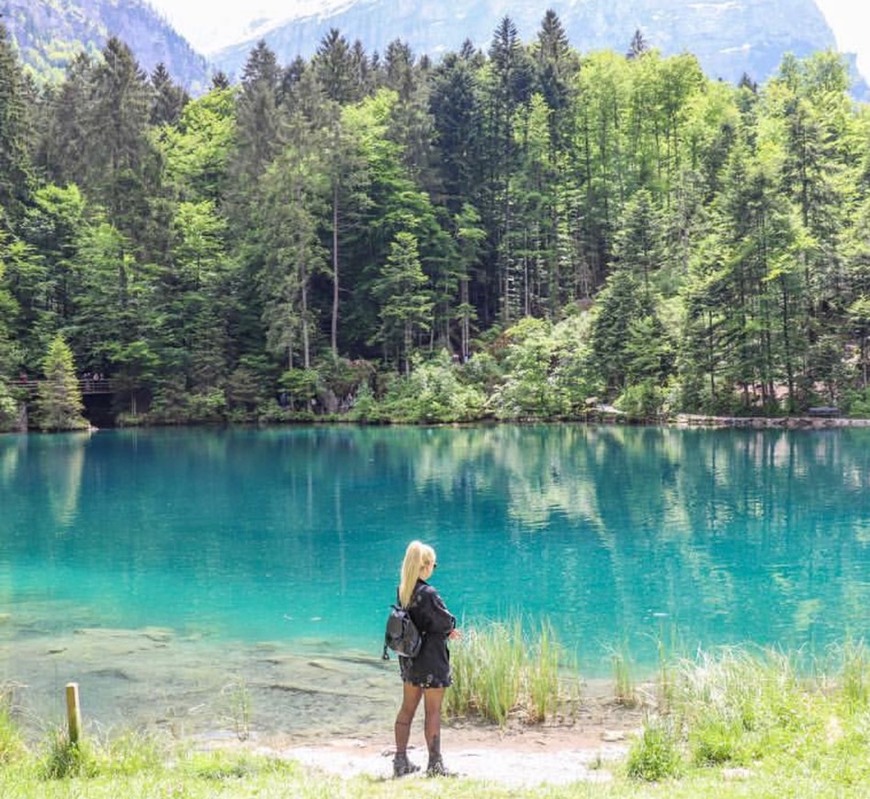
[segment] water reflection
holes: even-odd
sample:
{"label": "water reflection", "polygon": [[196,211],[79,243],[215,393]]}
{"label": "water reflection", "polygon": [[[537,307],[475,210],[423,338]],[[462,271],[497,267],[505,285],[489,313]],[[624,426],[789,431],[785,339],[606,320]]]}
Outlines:
{"label": "water reflection", "polygon": [[816,645],[870,633],[863,609],[870,598],[870,535],[867,492],[870,431],[707,431],[569,425],[426,429],[329,427],[220,431],[190,430],[102,432],[91,438],[35,436],[0,440],[0,558],[13,569],[0,571],[0,588],[13,609],[21,597],[65,604],[65,615],[49,622],[55,628],[83,623],[128,628],[155,625],[217,639],[333,641],[375,652],[384,608],[392,600],[399,560],[409,537],[425,537],[439,548],[438,586],[467,623],[517,612],[548,617],[589,670],[609,670],[609,648],[627,646],[636,661],[654,665],[662,636],[687,648],[748,641],[792,647]]}

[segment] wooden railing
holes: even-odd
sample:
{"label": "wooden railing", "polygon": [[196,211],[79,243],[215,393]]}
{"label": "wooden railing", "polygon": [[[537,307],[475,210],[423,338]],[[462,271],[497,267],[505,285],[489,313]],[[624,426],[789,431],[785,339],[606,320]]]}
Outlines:
{"label": "wooden railing", "polygon": [[[111,381],[107,379],[80,379],[77,381],[82,395],[110,394],[114,392],[114,388]],[[31,379],[21,379],[14,381],[11,385],[12,388],[18,387],[26,390],[32,394],[36,393],[40,384],[45,381]]]}

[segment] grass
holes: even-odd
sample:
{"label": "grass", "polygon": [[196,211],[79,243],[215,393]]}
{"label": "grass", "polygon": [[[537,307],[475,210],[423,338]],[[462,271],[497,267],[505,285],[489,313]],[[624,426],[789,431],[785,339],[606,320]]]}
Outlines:
{"label": "grass", "polygon": [[614,682],[614,696],[617,703],[629,708],[637,707],[640,703],[640,698],[637,693],[635,682],[632,676],[630,660],[623,650],[613,650],[611,654]]}
{"label": "grass", "polygon": [[[532,799],[635,798],[679,799],[711,795],[721,799],[811,796],[815,799],[870,796],[870,662],[863,644],[850,643],[830,652],[825,663],[806,664],[796,655],[742,648],[727,649],[669,663],[666,706],[650,707],[642,731],[632,739],[626,760],[599,766],[609,781],[522,789],[467,779],[394,781],[365,776],[344,779],[309,770],[294,762],[232,749],[202,753],[182,744],[131,734],[103,742],[90,740],[76,752],[57,732],[31,750],[23,743],[6,705],[0,706],[0,799],[109,798],[132,795],[140,799],[239,799],[320,798],[442,797],[446,799],[491,799],[521,795]],[[551,716],[566,702],[566,686],[560,649],[546,625],[534,636],[525,635],[516,621],[507,627],[489,627],[476,632],[474,646],[455,647],[465,681],[473,680],[474,657],[487,661],[484,698],[498,702],[498,714],[532,719]],[[462,701],[467,712],[485,701],[465,690],[451,701]]]}
{"label": "grass", "polygon": [[446,694],[445,713],[447,717],[475,717],[504,726],[511,717],[530,723],[537,723],[556,716],[561,710],[571,714],[579,701],[580,692],[576,664],[565,663],[565,655],[549,623],[545,621],[535,633],[526,633],[521,617],[505,623],[492,623],[467,630],[461,646],[454,647],[452,653],[453,686]]}

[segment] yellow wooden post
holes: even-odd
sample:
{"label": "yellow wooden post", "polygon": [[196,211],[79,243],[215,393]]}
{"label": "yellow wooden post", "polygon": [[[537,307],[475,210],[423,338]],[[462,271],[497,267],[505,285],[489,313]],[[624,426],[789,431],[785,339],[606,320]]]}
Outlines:
{"label": "yellow wooden post", "polygon": [[79,695],[79,687],[77,683],[71,682],[66,685],[66,697],[69,737],[70,744],[78,744],[81,732],[81,715]]}

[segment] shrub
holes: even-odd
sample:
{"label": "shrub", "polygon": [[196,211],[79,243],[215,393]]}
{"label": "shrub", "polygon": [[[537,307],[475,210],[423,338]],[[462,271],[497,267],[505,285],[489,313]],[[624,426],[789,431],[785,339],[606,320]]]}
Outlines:
{"label": "shrub", "polygon": [[660,414],[663,403],[663,391],[650,379],[627,387],[614,404],[617,408],[625,413],[631,420],[647,420],[655,418]]}
{"label": "shrub", "polygon": [[691,731],[690,740],[694,764],[701,766],[715,766],[730,762],[742,762],[743,758],[740,751],[740,745],[741,731],[734,726],[723,721],[714,719],[700,725]]}
{"label": "shrub", "polygon": [[627,772],[630,778],[652,782],[679,776],[683,769],[683,764],[676,735],[670,725],[661,719],[647,720],[640,737],[635,740],[630,749],[627,760]]}
{"label": "shrub", "polygon": [[485,416],[485,398],[480,390],[461,381],[462,368],[452,363],[449,353],[444,351],[434,359],[425,363],[415,362],[414,370],[406,377],[397,376],[389,382],[381,406],[382,411],[389,420],[402,423],[427,423],[472,421]]}

